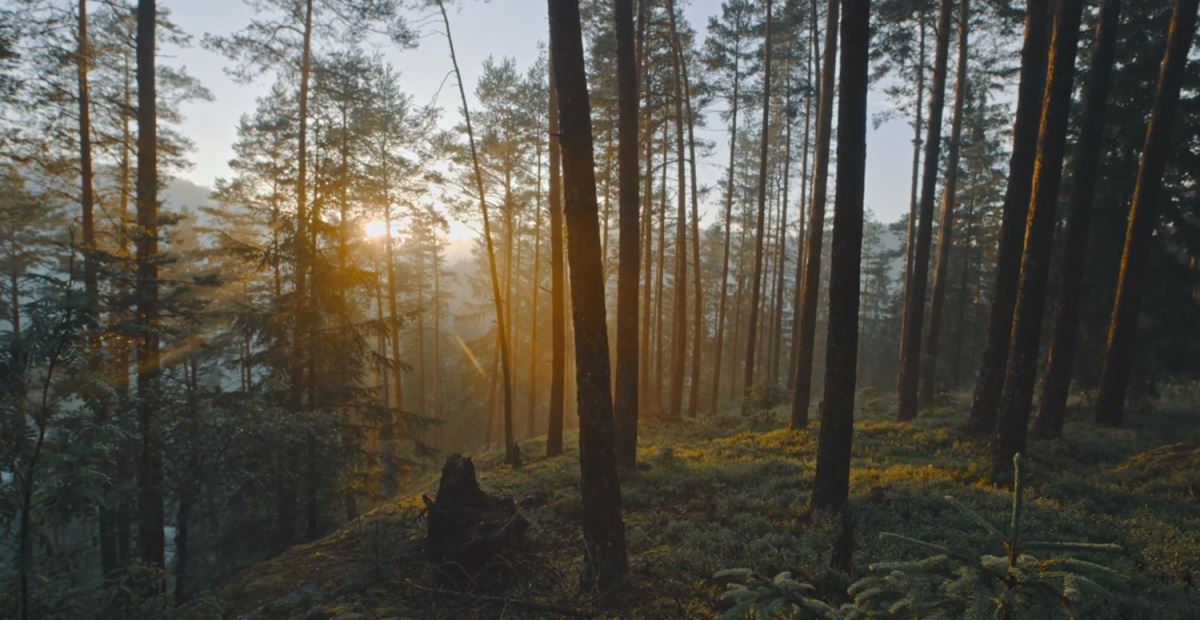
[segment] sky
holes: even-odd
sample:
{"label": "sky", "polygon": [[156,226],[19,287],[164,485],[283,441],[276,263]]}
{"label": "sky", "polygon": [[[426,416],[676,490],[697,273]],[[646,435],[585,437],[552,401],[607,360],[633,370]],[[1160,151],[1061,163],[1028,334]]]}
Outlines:
{"label": "sky", "polygon": [[[255,99],[265,93],[273,79],[268,75],[250,84],[239,84],[223,72],[229,61],[199,44],[203,34],[226,35],[243,28],[255,13],[243,0],[159,0],[177,25],[195,38],[191,47],[160,49],[160,63],[184,67],[211,91],[215,99],[185,104],[182,132],[194,141],[193,166],[181,174],[186,180],[211,188],[216,179],[230,176],[228,161],[232,156],[238,118],[254,110]],[[547,40],[546,4],[540,0],[464,0],[449,8],[451,27],[470,99],[487,57],[513,57],[522,69],[535,62],[541,43]],[[866,205],[881,221],[892,222],[907,212],[911,177],[911,127],[904,119],[888,121],[876,128],[869,123],[865,196]],[[441,125],[451,127],[458,123],[458,99],[446,42],[439,24],[426,28],[417,48],[404,50],[385,45],[377,50],[401,72],[402,87],[419,103],[433,102],[443,110]],[[717,143],[712,156],[701,161],[697,176],[703,185],[713,186],[723,173],[729,134],[711,109],[707,128],[697,129],[698,137]],[[710,15],[719,13],[720,0],[692,0],[683,10],[693,29],[702,33]],[[452,252],[469,248],[473,231],[457,222],[451,226]],[[886,109],[889,104],[880,92],[873,91],[868,102],[869,116]],[[714,219],[719,198],[712,192],[702,210],[702,222]],[[412,15],[410,21],[429,22],[420,15]]]}

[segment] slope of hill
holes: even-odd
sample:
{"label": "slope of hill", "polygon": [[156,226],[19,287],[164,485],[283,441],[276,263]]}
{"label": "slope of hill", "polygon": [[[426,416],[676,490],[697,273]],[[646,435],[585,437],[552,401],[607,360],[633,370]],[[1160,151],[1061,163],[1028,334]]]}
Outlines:
{"label": "slope of hill", "polygon": [[[767,576],[788,570],[814,584],[822,600],[844,602],[848,576],[827,568],[838,525],[829,517],[811,513],[806,505],[814,467],[815,433],[781,430],[782,411],[752,419],[728,417],[646,429],[639,457],[645,466],[623,480],[625,522],[633,575],[633,584],[603,611],[578,587],[582,549],[576,454],[554,459],[535,458],[519,471],[505,468],[496,454],[476,458],[482,487],[490,493],[511,496],[531,523],[523,549],[497,561],[497,570],[464,593],[442,590],[425,560],[421,491],[432,494],[436,479],[420,480],[411,496],[399,497],[330,536],[243,571],[218,594],[229,618],[463,618],[596,616],[630,618],[712,617],[720,612],[720,588],[710,577],[721,568],[747,567]],[[1078,411],[1067,426],[1067,441],[1035,443],[1028,456],[1024,529],[1032,538],[1119,543],[1124,550],[1093,559],[1122,574],[1075,614],[1088,618],[1186,618],[1200,605],[1200,448],[1200,411],[1194,387],[1168,395],[1127,430],[1098,430]],[[874,561],[923,558],[922,551],[878,536],[889,530],[974,553],[1002,553],[982,548],[976,525],[941,498],[950,494],[999,525],[1007,516],[1010,494],[986,482],[980,445],[958,433],[967,395],[959,395],[913,423],[893,423],[891,402],[862,393],[860,422],[856,424],[851,489],[855,577]],[[522,444],[524,455],[542,454],[540,439]]]}

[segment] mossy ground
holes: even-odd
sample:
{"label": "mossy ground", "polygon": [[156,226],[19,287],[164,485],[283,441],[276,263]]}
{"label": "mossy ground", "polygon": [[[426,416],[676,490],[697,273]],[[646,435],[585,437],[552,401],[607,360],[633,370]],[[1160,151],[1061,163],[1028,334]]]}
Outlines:
{"label": "mossy ground", "polygon": [[[749,567],[769,576],[787,569],[815,584],[824,599],[838,602],[850,578],[828,568],[837,526],[832,517],[811,513],[807,506],[814,466],[816,433],[786,431],[783,410],[751,417],[729,416],[671,425],[643,424],[639,458],[645,467],[624,477],[622,488],[633,584],[605,607],[603,615],[626,618],[713,617],[720,589],[708,579],[721,568]],[[1089,618],[1193,618],[1200,602],[1200,388],[1194,385],[1168,391],[1151,409],[1134,414],[1129,429],[1096,429],[1084,411],[1072,411],[1063,441],[1033,442],[1026,461],[1027,499],[1023,529],[1029,539],[1119,543],[1124,552],[1093,558],[1125,575],[1106,598],[1078,612]],[[279,557],[247,569],[219,593],[230,617],[267,618],[431,618],[556,617],[515,603],[430,592],[437,582],[424,560],[421,492],[431,493],[437,481],[432,475],[414,483],[413,494],[387,503],[325,539],[291,549]],[[941,498],[951,494],[1001,526],[1009,513],[1010,493],[988,482],[983,446],[959,431],[969,394],[953,394],[911,423],[893,422],[891,402],[867,391],[859,396],[851,479],[855,574],[874,561],[920,557],[921,551],[877,536],[886,530],[981,553],[1003,554],[1002,550],[981,547],[977,526]],[[497,571],[476,585],[474,594],[596,610],[597,606],[579,586],[582,550],[577,460],[573,449],[557,459],[532,458],[518,471],[501,466],[499,455],[476,457],[481,485],[489,493],[512,496],[532,523],[525,548],[499,560]],[[542,455],[545,445],[537,439],[521,443],[523,455]]]}

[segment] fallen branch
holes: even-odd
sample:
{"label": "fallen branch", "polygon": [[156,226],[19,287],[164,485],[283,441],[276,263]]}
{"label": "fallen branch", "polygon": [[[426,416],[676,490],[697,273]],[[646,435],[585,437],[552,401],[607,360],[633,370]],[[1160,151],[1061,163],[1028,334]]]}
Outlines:
{"label": "fallen branch", "polygon": [[410,580],[405,580],[406,585],[418,590],[436,594],[455,596],[474,600],[512,605],[538,611],[553,613],[569,617],[591,618],[597,616],[598,612],[579,608],[514,598],[481,594],[477,594],[456,590],[424,586],[415,583]]}

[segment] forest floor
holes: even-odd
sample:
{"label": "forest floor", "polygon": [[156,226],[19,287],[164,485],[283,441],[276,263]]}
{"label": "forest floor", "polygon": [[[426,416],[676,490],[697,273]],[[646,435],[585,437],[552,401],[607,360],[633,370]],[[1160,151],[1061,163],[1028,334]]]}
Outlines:
{"label": "forest floor", "polygon": [[[814,468],[816,431],[788,432],[783,407],[749,418],[735,415],[666,425],[643,424],[639,458],[643,468],[624,477],[622,491],[633,584],[599,616],[629,618],[697,618],[717,615],[722,588],[710,578],[722,568],[747,567],[769,576],[788,570],[817,586],[819,596],[834,603],[844,598],[848,578],[828,568],[837,526],[832,518],[811,513],[807,505]],[[531,523],[525,547],[500,560],[501,568],[475,585],[470,594],[435,591],[437,580],[425,561],[422,493],[434,494],[435,476],[415,481],[410,495],[394,499],[320,541],[291,548],[280,556],[246,569],[218,593],[228,617],[325,619],[563,617],[526,604],[534,602],[596,613],[597,608],[579,586],[582,548],[575,436],[570,436],[567,456],[553,459],[530,456],[522,469],[508,469],[496,453],[475,457],[481,486],[488,493],[512,497]],[[1084,409],[1072,409],[1063,441],[1033,442],[1027,455],[1024,530],[1033,539],[1118,543],[1124,550],[1095,559],[1123,575],[1095,604],[1076,611],[1081,618],[1195,618],[1200,599],[1200,385],[1165,389],[1161,399],[1131,414],[1130,429],[1097,429]],[[878,536],[891,531],[979,554],[1005,552],[982,546],[978,526],[942,498],[951,495],[1002,527],[1010,510],[1010,492],[989,484],[983,446],[958,431],[968,405],[968,394],[954,394],[910,424],[893,422],[893,401],[866,390],[859,395],[850,489],[854,529],[854,573],[860,575],[872,561],[922,558],[921,550]],[[523,455],[544,454],[542,439],[521,442]]]}

